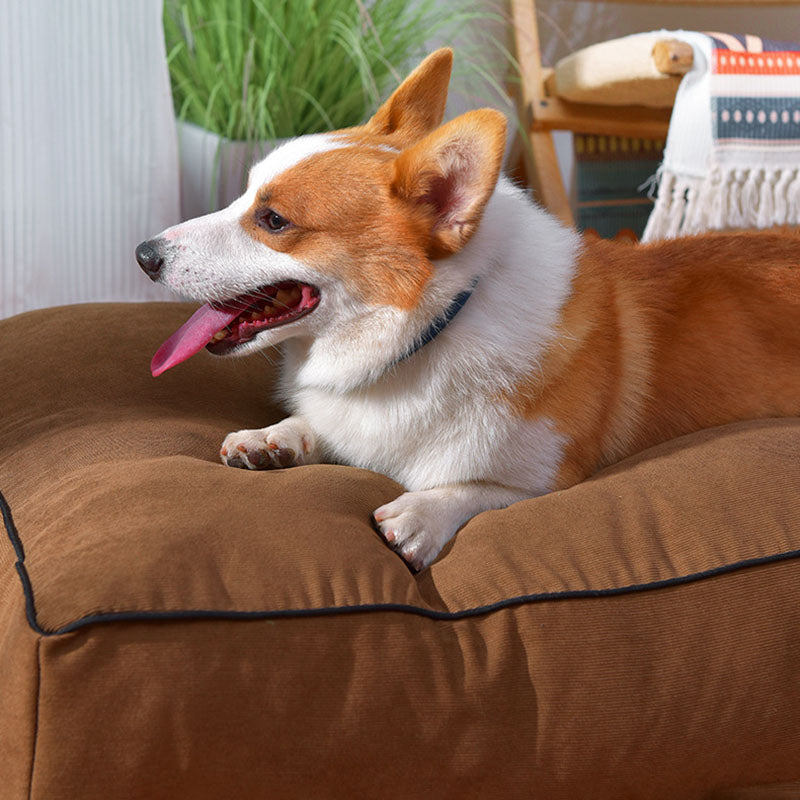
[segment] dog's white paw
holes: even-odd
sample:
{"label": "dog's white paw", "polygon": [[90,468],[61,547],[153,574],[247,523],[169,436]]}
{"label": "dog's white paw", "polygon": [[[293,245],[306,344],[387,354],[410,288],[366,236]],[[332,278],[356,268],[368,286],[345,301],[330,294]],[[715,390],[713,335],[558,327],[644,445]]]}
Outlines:
{"label": "dog's white paw", "polygon": [[436,558],[444,546],[458,530],[460,519],[455,518],[440,497],[436,496],[437,490],[415,492],[407,492],[391,502],[375,510],[373,517],[384,539],[411,567],[418,571],[430,565]]}
{"label": "dog's white paw", "polygon": [[312,431],[304,421],[295,417],[289,417],[281,422],[263,429],[242,430],[228,434],[222,444],[220,455],[222,462],[228,466],[247,469],[270,469],[290,467],[315,462],[315,443]]}

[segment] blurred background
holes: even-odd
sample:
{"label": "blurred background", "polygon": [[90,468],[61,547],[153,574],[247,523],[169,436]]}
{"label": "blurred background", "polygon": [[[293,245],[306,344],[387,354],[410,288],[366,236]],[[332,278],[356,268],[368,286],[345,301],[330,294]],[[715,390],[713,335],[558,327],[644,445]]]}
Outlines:
{"label": "blurred background", "polygon": [[[161,0],[0,0],[0,317],[48,306],[89,301],[175,299],[143,276],[132,256],[137,243],[182,220],[223,206],[239,193],[248,165],[281,138],[361,123],[424,53],[444,43],[456,47],[456,74],[447,116],[490,104],[513,117],[514,105],[507,93],[515,78],[509,8],[505,2],[444,0],[168,0],[166,8]],[[537,3],[543,62],[549,64],[585,45],[635,32],[658,29],[725,30],[781,39],[800,39],[800,9],[675,6],[541,0]],[[574,162],[571,135],[557,135],[559,163],[568,186],[572,181]]]}

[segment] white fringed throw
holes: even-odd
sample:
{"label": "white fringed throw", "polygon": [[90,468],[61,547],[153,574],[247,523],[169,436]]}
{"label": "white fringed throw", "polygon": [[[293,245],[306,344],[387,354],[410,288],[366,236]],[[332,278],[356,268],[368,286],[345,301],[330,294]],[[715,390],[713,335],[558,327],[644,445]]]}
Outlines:
{"label": "white fringed throw", "polygon": [[800,45],[777,42],[752,36],[677,31],[664,33],[666,37],[679,39],[693,45],[694,65],[681,82],[671,118],[664,158],[655,180],[659,191],[642,238],[644,242],[713,230],[733,228],[766,228],[775,225],[800,225]]}

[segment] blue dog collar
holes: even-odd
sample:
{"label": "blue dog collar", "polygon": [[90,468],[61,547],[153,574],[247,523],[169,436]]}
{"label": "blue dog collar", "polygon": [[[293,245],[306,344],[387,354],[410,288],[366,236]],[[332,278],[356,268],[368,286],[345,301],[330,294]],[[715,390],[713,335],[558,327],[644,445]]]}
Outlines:
{"label": "blue dog collar", "polygon": [[469,289],[463,291],[456,296],[443,314],[436,318],[422,336],[415,341],[405,354],[398,358],[393,364],[397,364],[409,358],[424,346],[432,341],[453,319],[466,303],[472,294],[478,282],[477,276],[472,281]]}

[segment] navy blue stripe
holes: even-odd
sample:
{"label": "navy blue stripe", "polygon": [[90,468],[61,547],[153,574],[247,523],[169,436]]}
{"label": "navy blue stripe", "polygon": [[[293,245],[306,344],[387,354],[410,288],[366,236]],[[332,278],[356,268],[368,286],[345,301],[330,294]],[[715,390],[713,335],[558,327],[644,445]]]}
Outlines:
{"label": "navy blue stripe", "polygon": [[[795,112],[800,113],[800,97],[738,97],[720,96],[712,98],[712,115],[714,122],[714,138],[719,139],[739,138],[766,141],[776,141],[800,139],[800,118],[795,119]],[[777,120],[772,122],[769,115],[774,111],[777,115]],[[784,121],[783,112],[788,112],[788,120]],[[763,116],[763,123],[759,118],[760,112]]]}
{"label": "navy blue stripe", "polygon": [[[724,50],[728,50],[730,49],[726,43],[722,40],[712,35],[711,35],[714,45],[715,49]],[[741,34],[727,34],[738,41],[745,48],[745,36]]]}
{"label": "navy blue stripe", "polygon": [[742,560],[686,575],[644,583],[608,588],[531,593],[502,599],[492,603],[454,611],[442,611],[408,604],[380,603],[310,608],[278,609],[247,611],[190,609],[108,612],[84,616],[53,630],[43,629],[38,623],[35,610],[33,588],[24,564],[24,551],[13,520],[10,508],[0,492],[0,507],[7,532],[18,558],[16,568],[21,580],[26,602],[26,614],[29,625],[34,631],[43,636],[63,635],[91,625],[112,622],[139,622],[195,620],[251,620],[333,616],[347,614],[377,612],[406,613],[434,620],[455,621],[477,617],[513,607],[546,601],[610,597],[677,586],[753,567],[800,558],[800,549]]}
{"label": "navy blue stripe", "polygon": [[770,39],[761,37],[761,41],[763,52],[785,52],[800,51],[800,43],[796,42],[788,42]]}
{"label": "navy blue stripe", "polygon": [[[796,42],[787,42],[760,37],[763,52],[795,52],[800,51],[800,43]],[[712,35],[713,44],[715,49],[720,50],[731,50],[725,42]],[[729,34],[740,43],[747,53],[752,53],[747,48],[745,35],[739,34]]]}

